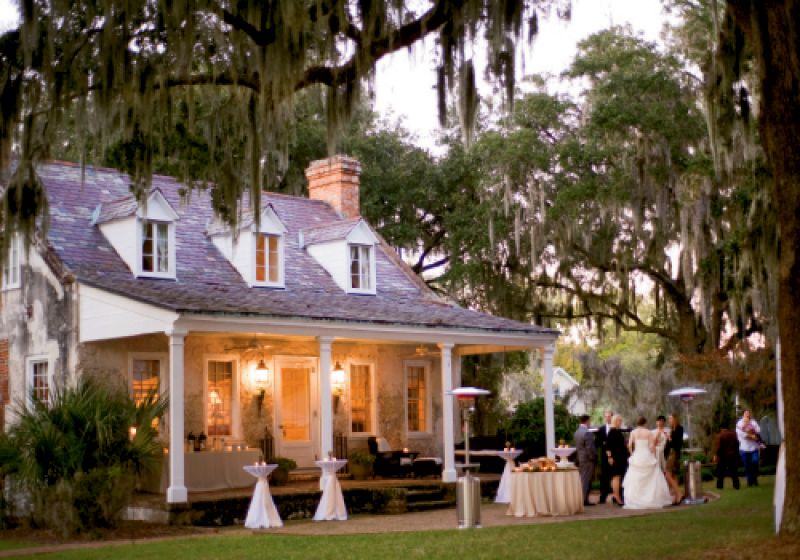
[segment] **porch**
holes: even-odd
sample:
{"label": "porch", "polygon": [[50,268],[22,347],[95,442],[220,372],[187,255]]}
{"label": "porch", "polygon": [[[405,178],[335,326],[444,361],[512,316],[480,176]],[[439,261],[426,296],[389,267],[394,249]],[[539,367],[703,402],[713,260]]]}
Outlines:
{"label": "porch", "polygon": [[[353,480],[343,476],[340,480],[348,514],[399,514],[455,507],[455,483],[448,483],[435,479],[385,479]],[[164,523],[203,526],[226,526],[243,524],[254,488],[242,488],[209,492],[189,492],[187,501],[179,504],[165,502],[163,494],[137,493],[128,509],[127,519]],[[270,490],[275,504],[283,520],[311,519],[321,497],[318,474],[307,473],[283,486],[271,486]],[[493,500],[500,480],[500,474],[480,474],[483,500]]]}

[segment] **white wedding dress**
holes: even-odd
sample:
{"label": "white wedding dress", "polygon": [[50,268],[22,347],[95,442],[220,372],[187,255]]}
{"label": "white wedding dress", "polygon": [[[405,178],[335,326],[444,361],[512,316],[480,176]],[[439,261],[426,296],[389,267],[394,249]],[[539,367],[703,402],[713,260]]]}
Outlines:
{"label": "white wedding dress", "polygon": [[666,480],[657,460],[649,447],[649,440],[643,438],[634,440],[634,451],[629,460],[628,469],[623,481],[625,509],[647,509],[660,508],[671,504],[672,500]]}

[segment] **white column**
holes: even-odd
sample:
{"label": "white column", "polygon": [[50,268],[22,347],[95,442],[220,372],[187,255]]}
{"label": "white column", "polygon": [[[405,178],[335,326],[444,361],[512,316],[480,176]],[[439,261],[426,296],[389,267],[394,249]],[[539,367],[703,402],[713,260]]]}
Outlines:
{"label": "white column", "polygon": [[169,358],[170,362],[169,381],[170,392],[169,397],[169,436],[170,440],[169,459],[169,486],[167,490],[167,503],[179,503],[188,501],[188,495],[185,483],[184,454],[184,342],[187,332],[182,330],[174,329],[166,333],[169,338]]}
{"label": "white column", "polygon": [[333,426],[332,403],[331,376],[331,350],[333,337],[318,337],[320,362],[319,367],[320,419],[320,459],[327,457],[333,450]]}
{"label": "white column", "polygon": [[450,393],[453,388],[452,353],[454,344],[450,343],[443,343],[438,345],[441,350],[442,401],[443,407],[443,444],[444,466],[442,477],[443,482],[452,482],[456,481],[454,445],[454,398]]}
{"label": "white column", "polygon": [[542,348],[543,352],[544,386],[545,400],[545,421],[546,449],[547,456],[551,458],[555,457],[553,450],[555,446],[554,398],[553,395],[553,365],[554,343]]}
{"label": "white column", "polygon": [[[456,389],[462,387],[462,381],[461,377],[462,371],[462,357],[457,351],[453,353],[452,364],[452,389]],[[461,420],[461,413],[460,406],[453,406],[453,412],[452,416],[454,424],[454,440],[462,441],[463,437],[463,426]]]}

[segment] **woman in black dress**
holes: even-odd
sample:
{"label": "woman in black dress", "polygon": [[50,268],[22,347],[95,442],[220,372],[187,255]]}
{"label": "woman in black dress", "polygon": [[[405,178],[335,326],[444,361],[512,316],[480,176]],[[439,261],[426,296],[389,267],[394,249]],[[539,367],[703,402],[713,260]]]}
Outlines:
{"label": "woman in black dress", "polygon": [[619,415],[615,415],[612,420],[612,427],[607,437],[606,452],[611,471],[612,501],[620,506],[624,505],[620,493],[621,481],[627,471],[629,452],[621,429],[622,425],[622,417]]}

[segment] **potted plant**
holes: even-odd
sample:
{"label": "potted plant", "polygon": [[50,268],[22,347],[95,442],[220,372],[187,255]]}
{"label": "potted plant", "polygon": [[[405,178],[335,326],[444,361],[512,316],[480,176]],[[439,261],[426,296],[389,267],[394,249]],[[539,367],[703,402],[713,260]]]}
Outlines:
{"label": "potted plant", "polygon": [[273,470],[270,476],[271,484],[278,486],[284,485],[288,482],[289,472],[297,468],[297,463],[291,459],[283,457],[274,457],[268,463],[277,464],[277,468]]}
{"label": "potted plant", "polygon": [[376,458],[365,450],[355,450],[350,453],[348,457],[348,464],[349,470],[353,477],[353,479],[360,480],[366,479],[372,472],[372,466]]}

